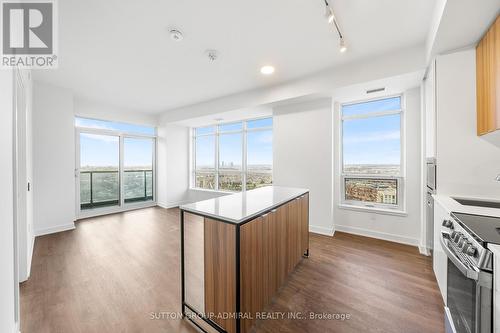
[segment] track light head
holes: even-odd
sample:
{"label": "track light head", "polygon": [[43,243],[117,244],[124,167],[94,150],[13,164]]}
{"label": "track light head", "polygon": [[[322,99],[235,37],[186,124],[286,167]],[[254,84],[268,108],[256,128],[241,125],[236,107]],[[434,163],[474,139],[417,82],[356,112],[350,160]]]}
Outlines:
{"label": "track light head", "polygon": [[333,11],[329,6],[326,6],[326,9],[325,16],[329,24],[333,23],[333,22],[335,18]]}
{"label": "track light head", "polygon": [[341,38],[339,42],[339,50],[341,53],[345,53],[347,51],[347,47],[343,38]]}

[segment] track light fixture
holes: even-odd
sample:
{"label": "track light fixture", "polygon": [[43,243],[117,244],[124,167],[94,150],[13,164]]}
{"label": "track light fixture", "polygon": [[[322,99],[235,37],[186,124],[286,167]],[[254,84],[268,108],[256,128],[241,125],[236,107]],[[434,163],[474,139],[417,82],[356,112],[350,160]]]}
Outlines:
{"label": "track light fixture", "polygon": [[343,38],[341,38],[339,42],[339,50],[342,54],[343,53],[347,51],[347,47]]}
{"label": "track light fixture", "polygon": [[339,50],[342,54],[343,53],[347,51],[347,47],[342,33],[339,25],[334,14],[334,13],[333,9],[329,6],[328,0],[324,0],[326,11],[325,16],[329,24],[333,24],[338,34],[339,38]]}

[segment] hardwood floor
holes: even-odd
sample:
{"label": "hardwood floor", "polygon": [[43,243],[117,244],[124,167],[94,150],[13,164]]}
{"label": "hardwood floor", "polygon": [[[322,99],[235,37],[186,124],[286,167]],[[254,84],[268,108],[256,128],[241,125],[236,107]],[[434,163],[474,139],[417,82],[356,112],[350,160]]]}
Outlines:
{"label": "hardwood floor", "polygon": [[[78,221],[76,230],[38,237],[36,241],[30,279],[21,285],[21,332],[197,332],[186,320],[167,318],[166,312],[180,312],[179,214],[177,209],[165,210],[157,207]],[[443,332],[443,306],[433,273],[430,258],[419,255],[417,248],[338,232],[334,238],[310,234],[310,258],[302,260],[266,311],[276,313],[298,313],[306,317],[311,312],[330,314],[347,314],[351,317],[345,320],[271,319],[258,321],[255,332]]]}

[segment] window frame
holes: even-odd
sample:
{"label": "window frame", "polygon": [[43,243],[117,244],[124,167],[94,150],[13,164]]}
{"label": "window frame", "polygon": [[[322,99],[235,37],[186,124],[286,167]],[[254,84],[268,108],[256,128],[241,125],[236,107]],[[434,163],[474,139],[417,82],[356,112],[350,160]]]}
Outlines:
{"label": "window frame", "polygon": [[[221,135],[232,134],[237,134],[241,133],[242,137],[242,161],[241,170],[234,172],[240,172],[242,179],[242,192],[247,191],[247,183],[246,185],[248,171],[247,160],[247,137],[248,133],[253,132],[273,131],[273,125],[265,127],[253,128],[248,128],[247,123],[252,121],[271,118],[275,124],[272,116],[264,116],[260,117],[247,119],[236,121],[232,121],[191,128],[190,133],[191,160],[190,165],[190,189],[194,190],[215,192],[232,193],[238,193],[241,191],[231,191],[219,189],[219,173],[225,171],[219,165],[220,154],[219,143],[219,139]],[[196,185],[196,139],[199,137],[206,137],[209,136],[214,136],[215,151],[215,168],[213,172],[215,172],[214,189],[209,189],[198,187]],[[226,125],[234,124],[237,123],[242,123],[242,130],[220,131],[220,127]],[[207,127],[215,127],[214,133],[196,135],[196,128],[205,128]],[[211,173],[211,171],[206,173]]]}
{"label": "window frame", "polygon": [[[116,130],[77,126],[75,122],[74,126],[75,132],[75,169],[76,213],[77,219],[80,219],[141,208],[149,207],[157,205],[157,168],[158,130],[156,126],[148,126],[154,129],[154,135],[143,134],[132,132]],[[81,209],[80,200],[80,134],[90,134],[114,136],[119,137],[119,205],[107,207],[84,210]],[[151,201],[139,202],[125,202],[124,181],[124,144],[125,138],[138,139],[150,139],[153,141],[152,158],[152,174],[153,182],[152,195],[153,197]],[[113,121],[82,117],[77,115],[74,118],[83,118],[102,121],[115,122]],[[132,123],[127,124],[134,125]]]}
{"label": "window frame", "polygon": [[[351,208],[370,211],[376,211],[400,214],[406,214],[406,119],[405,113],[406,109],[406,101],[404,93],[381,96],[369,99],[358,100],[340,104],[339,113],[339,142],[340,184],[339,188],[340,194],[340,208]],[[388,116],[390,115],[400,115],[400,170],[398,174],[392,175],[368,174],[360,174],[345,172],[344,167],[344,138],[343,133],[345,120],[355,120],[368,119],[378,117]],[[346,200],[346,179],[380,179],[397,180],[397,205],[354,200]],[[358,104],[380,100],[394,98],[399,97],[401,102],[399,109],[385,111],[369,112],[363,114],[343,116],[343,106]]]}

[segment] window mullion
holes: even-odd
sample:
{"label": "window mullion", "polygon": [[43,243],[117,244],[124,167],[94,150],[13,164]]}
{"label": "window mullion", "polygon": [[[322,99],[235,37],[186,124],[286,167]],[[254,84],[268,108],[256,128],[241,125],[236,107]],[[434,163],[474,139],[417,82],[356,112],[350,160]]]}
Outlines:
{"label": "window mullion", "polygon": [[124,191],[124,137],[123,135],[119,135],[119,195],[120,207],[124,207],[124,196],[125,198]]}
{"label": "window mullion", "polygon": [[247,121],[243,122],[242,145],[242,191],[246,191],[247,168]]}
{"label": "window mullion", "polygon": [[214,186],[217,191],[219,190],[219,140],[220,136],[219,131],[219,126],[216,126],[215,139],[215,186]]}
{"label": "window mullion", "polygon": [[196,172],[196,145],[197,139],[195,135],[194,137],[194,131],[193,129],[191,133],[192,143],[192,170],[193,170],[191,174],[191,186],[193,187],[197,187]]}

